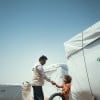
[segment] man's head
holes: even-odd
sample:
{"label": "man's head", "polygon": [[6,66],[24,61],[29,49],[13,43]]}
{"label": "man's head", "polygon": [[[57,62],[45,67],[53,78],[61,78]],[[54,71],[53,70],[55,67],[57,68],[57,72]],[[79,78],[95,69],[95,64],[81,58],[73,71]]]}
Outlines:
{"label": "man's head", "polygon": [[45,64],[48,59],[46,56],[42,55],[39,59],[40,64],[43,65]]}

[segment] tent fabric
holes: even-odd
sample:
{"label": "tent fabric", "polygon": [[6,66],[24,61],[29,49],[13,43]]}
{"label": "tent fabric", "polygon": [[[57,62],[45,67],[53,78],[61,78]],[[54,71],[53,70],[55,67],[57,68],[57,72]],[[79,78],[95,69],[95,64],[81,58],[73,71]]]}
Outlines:
{"label": "tent fabric", "polygon": [[[55,82],[59,84],[62,84],[64,75],[67,74],[68,74],[68,72],[67,65],[65,64],[53,64],[49,66],[48,65],[45,69],[45,72],[48,77]],[[50,83],[46,81],[45,82],[45,83],[43,87],[45,97],[49,98],[51,95],[60,91],[61,90],[57,88]]]}
{"label": "tent fabric", "polygon": [[[96,40],[100,38],[100,21],[90,27],[84,31],[80,33],[68,41],[65,42],[64,45],[66,53],[66,56],[69,57],[73,54],[85,47],[89,44]],[[83,34],[83,38],[84,42],[82,47],[82,33]]]}
{"label": "tent fabric", "polygon": [[[12,84],[8,85],[0,85],[0,100],[33,100],[33,92],[34,92],[31,85],[31,82],[26,82],[28,81],[25,82],[24,81],[22,85],[16,85]],[[54,65],[45,66],[44,69],[45,72],[48,77],[52,80],[60,84],[63,82],[63,77],[65,74],[69,74],[68,73],[67,65],[65,64],[52,64]],[[48,100],[49,96],[53,95],[52,94],[57,92],[60,91],[59,89],[49,83],[50,82],[45,81],[45,83],[43,87],[44,94],[45,96],[45,100]]]}
{"label": "tent fabric", "polygon": [[[44,66],[44,70],[47,76],[52,80],[60,84],[61,83],[63,82],[63,77],[65,74],[69,74],[68,73],[67,65],[65,64],[52,64],[54,65]],[[23,100],[32,100],[33,92],[35,91],[32,91],[31,83],[25,82],[22,87],[22,94]],[[57,92],[60,91],[59,89],[49,83],[50,82],[45,81],[45,83],[43,87],[44,94],[45,98],[49,98],[52,94]]]}
{"label": "tent fabric", "polygon": [[[91,92],[92,90],[93,95],[98,99],[96,100],[100,100],[100,80],[98,75],[100,74],[100,62],[96,59],[100,58],[100,20],[99,22],[95,24],[91,27],[84,31],[83,32],[83,39],[84,49],[82,49],[82,36],[82,32],[78,35],[77,35],[70,40],[64,43],[64,44],[66,51],[67,57],[66,59],[68,68],[68,72],[72,77],[72,87],[71,91],[72,99],[69,100],[92,100],[92,96]],[[87,74],[88,72],[88,76],[87,78]],[[88,79],[89,76],[89,81]],[[90,86],[89,84],[90,81]],[[84,51],[84,55],[83,53]],[[85,57],[85,61],[84,59]],[[86,69],[87,67],[87,71]],[[90,89],[91,88],[91,91]]]}

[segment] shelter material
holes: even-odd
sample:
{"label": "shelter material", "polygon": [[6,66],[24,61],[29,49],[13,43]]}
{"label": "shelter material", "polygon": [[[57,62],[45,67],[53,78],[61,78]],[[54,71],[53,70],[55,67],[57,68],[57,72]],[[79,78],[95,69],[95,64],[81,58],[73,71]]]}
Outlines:
{"label": "shelter material", "polygon": [[[64,75],[67,74],[68,74],[68,72],[67,65],[65,64],[54,64],[49,66],[48,65],[45,69],[45,72],[50,79],[59,84],[62,84]],[[43,87],[45,97],[47,97],[47,98],[51,96],[51,95],[60,91],[61,90],[57,88],[50,83],[49,84],[46,80],[45,83]],[[58,99],[57,98],[57,100],[58,100]]]}
{"label": "shelter material", "polygon": [[[31,86],[31,83],[30,83],[26,81],[27,82],[25,82],[21,85],[13,85],[15,84],[9,85],[0,85],[0,100],[33,100],[33,92],[34,92]],[[54,65],[47,66],[44,68],[45,72],[49,78],[50,78],[54,81],[58,83],[62,83],[64,74],[67,74],[68,73],[67,66],[66,64],[52,64]],[[53,87],[50,83],[49,84],[46,80],[45,83],[43,87],[45,98],[45,100],[48,100],[49,96],[50,96],[54,93],[59,91],[59,89],[57,89],[54,85]]]}
{"label": "shelter material", "polygon": [[67,61],[67,65],[69,70],[69,74],[71,75],[73,80],[72,83],[72,91],[71,89],[72,96],[72,100],[92,100],[92,95],[96,96],[97,100],[100,100],[100,80],[99,76],[100,72],[100,21],[90,27],[84,31],[80,33],[68,41],[67,41],[64,43],[66,55]]}

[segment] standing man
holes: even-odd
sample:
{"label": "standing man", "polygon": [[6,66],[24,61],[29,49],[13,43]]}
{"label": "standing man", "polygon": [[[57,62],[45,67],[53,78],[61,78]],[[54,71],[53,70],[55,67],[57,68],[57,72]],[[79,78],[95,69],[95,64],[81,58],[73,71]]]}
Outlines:
{"label": "standing man", "polygon": [[34,100],[44,100],[44,96],[43,92],[42,87],[44,84],[44,80],[45,80],[53,84],[53,80],[52,82],[45,74],[44,71],[43,66],[46,62],[48,59],[47,57],[43,55],[43,57],[42,55],[39,59],[39,64],[35,65],[32,71],[33,71],[32,85],[33,89],[34,96]]}

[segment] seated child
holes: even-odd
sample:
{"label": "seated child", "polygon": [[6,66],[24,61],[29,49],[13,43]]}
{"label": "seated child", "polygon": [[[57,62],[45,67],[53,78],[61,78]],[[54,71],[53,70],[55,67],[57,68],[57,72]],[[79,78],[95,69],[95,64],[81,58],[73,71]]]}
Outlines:
{"label": "seated child", "polygon": [[71,87],[71,83],[72,79],[71,76],[67,75],[65,75],[64,78],[64,83],[62,85],[58,85],[55,83],[52,84],[59,88],[62,88],[62,92],[61,93],[65,98],[65,100],[69,100],[69,96]]}

